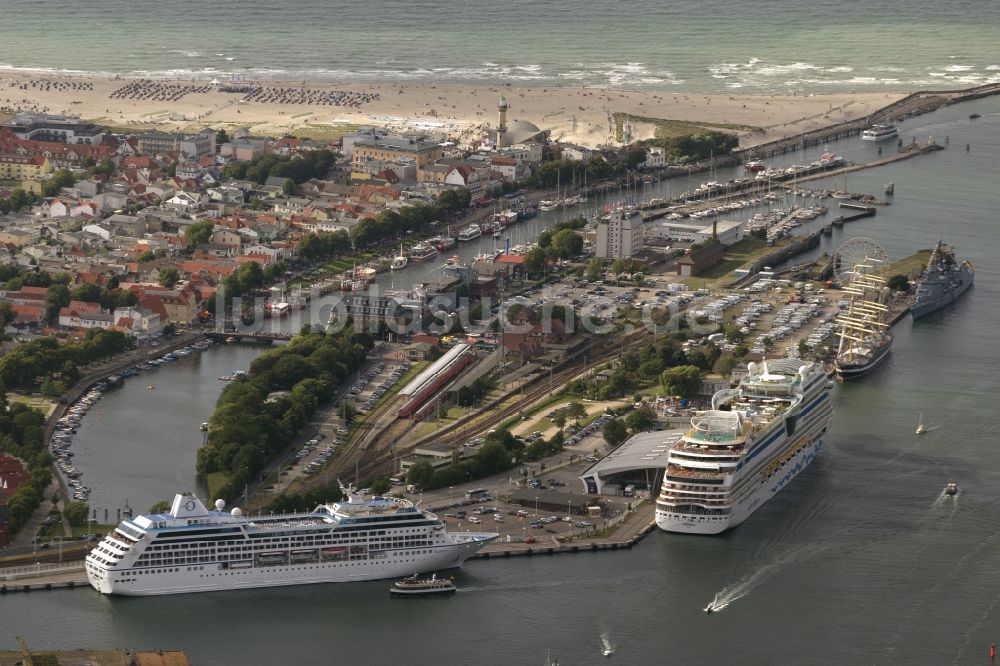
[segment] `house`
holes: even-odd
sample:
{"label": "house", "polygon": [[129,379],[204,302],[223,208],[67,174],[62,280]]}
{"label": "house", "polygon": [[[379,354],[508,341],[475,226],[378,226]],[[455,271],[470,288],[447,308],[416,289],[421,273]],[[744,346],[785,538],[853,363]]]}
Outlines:
{"label": "house", "polygon": [[[91,323],[90,316],[103,314],[100,304],[80,301],[71,301],[69,305],[60,309],[58,315],[58,326],[65,328],[88,328],[95,327]],[[96,326],[100,328],[107,328],[107,326]]]}
{"label": "house", "polygon": [[464,187],[472,192],[482,189],[482,179],[476,170],[470,166],[459,166],[450,168],[445,177],[444,182],[446,184]]}
{"label": "house", "polygon": [[703,246],[689,250],[689,252],[676,260],[677,274],[683,277],[693,277],[699,275],[705,270],[715,265],[723,259],[725,252],[725,246],[715,240],[711,240]]}
{"label": "house", "polygon": [[115,326],[140,342],[147,340],[160,334],[162,327],[160,315],[148,308],[140,306],[116,308],[113,315]]}

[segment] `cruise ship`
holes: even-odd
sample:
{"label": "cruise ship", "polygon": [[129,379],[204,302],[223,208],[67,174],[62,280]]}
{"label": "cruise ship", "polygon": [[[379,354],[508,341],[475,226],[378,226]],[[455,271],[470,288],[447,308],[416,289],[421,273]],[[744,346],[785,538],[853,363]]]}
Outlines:
{"label": "cruise ship", "polygon": [[923,277],[917,288],[914,304],[910,307],[910,311],[914,319],[930,314],[955,301],[974,283],[974,268],[968,260],[958,264],[953,250],[939,241],[933,250]]}
{"label": "cruise ship", "polygon": [[833,415],[830,393],[832,386],[822,364],[786,358],[748,364],[748,374],[735,389],[724,389],[713,396],[710,410],[697,413],[691,420],[691,428],[670,448],[667,467],[656,506],[656,522],[661,529],[674,532],[716,534],[737,526],[779,491],[811,462],[820,448]]}
{"label": "cruise ship", "polygon": [[92,550],[84,562],[90,584],[101,593],[140,596],[319,583],[343,582],[393,578],[458,567],[482,547],[499,536],[495,533],[448,533],[441,520],[404,499],[350,495],[346,501],[318,506],[313,512],[281,515],[244,516],[238,507],[227,513],[222,499],[217,501],[213,512],[191,493],[174,496],[169,513],[127,517]]}
{"label": "cruise ship", "polygon": [[867,141],[872,141],[877,142],[898,137],[898,131],[895,125],[890,122],[883,123],[874,125],[862,131],[861,135],[861,139]]}
{"label": "cruise ship", "polygon": [[835,362],[837,377],[842,380],[858,378],[870,372],[889,354],[893,340],[888,321],[888,301],[889,291],[886,285],[885,268],[881,260],[867,257],[853,267],[851,281],[843,287],[843,292],[850,297],[847,308],[836,318],[841,330],[837,331],[840,339]]}

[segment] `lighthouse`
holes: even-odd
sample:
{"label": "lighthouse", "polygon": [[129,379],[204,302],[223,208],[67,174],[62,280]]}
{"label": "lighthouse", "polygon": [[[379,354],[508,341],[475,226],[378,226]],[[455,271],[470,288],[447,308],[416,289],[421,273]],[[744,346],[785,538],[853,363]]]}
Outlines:
{"label": "lighthouse", "polygon": [[499,149],[507,146],[507,129],[506,114],[508,106],[505,96],[501,93],[498,106],[498,124],[496,146]]}

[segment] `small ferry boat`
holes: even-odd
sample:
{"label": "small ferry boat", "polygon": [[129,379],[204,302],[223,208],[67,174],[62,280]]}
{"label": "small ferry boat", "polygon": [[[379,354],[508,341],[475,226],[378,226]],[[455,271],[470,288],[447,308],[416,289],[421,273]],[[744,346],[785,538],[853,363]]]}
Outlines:
{"label": "small ferry boat", "polygon": [[862,131],[861,140],[878,142],[895,138],[898,136],[898,130],[894,124],[890,122],[886,122],[871,126],[867,129]]}
{"label": "small ferry boat", "polygon": [[453,248],[457,245],[455,238],[450,236],[436,237],[427,241],[434,245],[438,250],[443,252]]}
{"label": "small ferry boat", "polygon": [[438,249],[429,243],[418,243],[411,247],[410,254],[410,258],[416,261],[427,261],[438,254]]}
{"label": "small ferry boat", "polygon": [[390,594],[398,596],[407,596],[441,594],[452,594],[456,592],[456,587],[452,578],[442,579],[437,578],[435,573],[428,579],[419,579],[415,575],[395,582],[390,588]]}
{"label": "small ferry boat", "polygon": [[458,233],[458,240],[464,242],[473,240],[480,237],[482,234],[482,230],[478,225],[472,224]]}

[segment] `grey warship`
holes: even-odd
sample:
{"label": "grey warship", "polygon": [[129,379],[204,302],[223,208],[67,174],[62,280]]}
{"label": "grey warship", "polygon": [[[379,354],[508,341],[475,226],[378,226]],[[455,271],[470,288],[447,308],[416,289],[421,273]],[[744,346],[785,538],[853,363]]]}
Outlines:
{"label": "grey warship", "polygon": [[974,268],[968,260],[958,263],[953,249],[939,241],[933,250],[923,277],[917,288],[915,301],[910,310],[914,319],[930,314],[955,301],[974,283]]}

